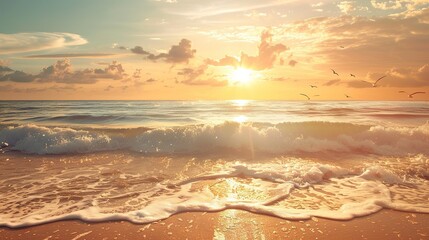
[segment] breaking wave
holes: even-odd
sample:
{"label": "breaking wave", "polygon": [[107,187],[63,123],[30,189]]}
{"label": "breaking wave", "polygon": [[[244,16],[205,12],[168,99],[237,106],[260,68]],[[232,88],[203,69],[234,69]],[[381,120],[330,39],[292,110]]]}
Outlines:
{"label": "breaking wave", "polygon": [[415,127],[399,127],[373,126],[348,123],[320,122],[293,122],[274,124],[225,122],[217,125],[196,125],[180,127],[149,129],[126,129],[113,131],[108,129],[92,129],[88,130],[57,127],[48,127],[33,125],[8,126],[0,130],[0,141],[8,143],[9,149],[34,154],[53,154],[86,153],[114,150],[129,150],[149,154],[155,153],[164,154],[182,153],[187,154],[200,153],[225,153],[233,151],[247,151],[257,153],[280,154],[337,152],[335,153],[372,154],[392,156],[401,156],[411,154],[429,154],[429,123]]}

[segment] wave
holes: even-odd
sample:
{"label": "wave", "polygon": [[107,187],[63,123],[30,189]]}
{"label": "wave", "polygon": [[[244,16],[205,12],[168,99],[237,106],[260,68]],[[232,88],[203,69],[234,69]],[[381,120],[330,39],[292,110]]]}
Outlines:
{"label": "wave", "polygon": [[129,150],[149,154],[155,153],[166,154],[182,153],[186,154],[201,153],[212,153],[245,152],[275,154],[324,153],[372,154],[393,156],[397,155],[401,156],[411,154],[429,154],[429,123],[415,127],[399,127],[373,126],[348,123],[322,122],[292,122],[276,124],[223,122],[225,123],[214,125],[195,125],[182,127],[162,128],[147,130],[136,129],[138,130],[126,129],[114,131],[99,129],[77,129],[57,127],[48,127],[33,125],[10,126],[0,130],[0,141],[9,143],[9,149],[32,154],[52,154],[85,153],[114,150]]}

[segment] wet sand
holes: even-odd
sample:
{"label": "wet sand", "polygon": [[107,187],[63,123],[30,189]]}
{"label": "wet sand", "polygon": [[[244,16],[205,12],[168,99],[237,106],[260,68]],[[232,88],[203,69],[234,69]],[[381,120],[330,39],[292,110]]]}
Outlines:
{"label": "wet sand", "polygon": [[59,239],[63,240],[94,239],[100,240],[115,239],[225,239],[429,239],[429,214],[417,214],[387,210],[383,210],[370,216],[358,218],[348,221],[339,221],[317,218],[305,221],[290,221],[278,218],[255,214],[238,210],[227,210],[222,212],[210,213],[203,213],[199,212],[178,214],[167,219],[149,224],[134,224],[122,221],[97,223],[87,223],[79,221],[63,221],[45,224],[37,226],[16,229],[0,228],[0,235],[2,240],[17,239],[46,240]]}

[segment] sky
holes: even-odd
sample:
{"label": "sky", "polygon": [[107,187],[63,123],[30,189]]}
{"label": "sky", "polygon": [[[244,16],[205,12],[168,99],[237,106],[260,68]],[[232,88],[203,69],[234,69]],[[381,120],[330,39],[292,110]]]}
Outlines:
{"label": "sky", "polygon": [[30,1],[28,0],[0,1],[0,96],[0,100],[57,100],[210,100],[233,99],[298,100],[364,100],[429,100],[429,0],[316,1],[300,0],[223,0],[215,1],[187,0],[75,0],[71,1],[49,0]]}

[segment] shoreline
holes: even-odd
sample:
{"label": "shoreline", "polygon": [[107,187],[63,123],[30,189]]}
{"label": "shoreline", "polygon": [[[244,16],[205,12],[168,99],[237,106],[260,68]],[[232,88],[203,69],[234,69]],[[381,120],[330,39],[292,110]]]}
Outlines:
{"label": "shoreline", "polygon": [[0,234],[3,240],[21,239],[44,240],[60,239],[64,240],[93,239],[101,240],[116,239],[226,239],[351,239],[429,239],[429,214],[402,212],[388,209],[384,209],[379,212],[368,216],[355,218],[347,221],[342,221],[318,218],[304,221],[293,221],[264,215],[256,214],[240,210],[227,210],[213,213],[197,212],[182,213],[172,216],[167,219],[147,224],[138,224],[122,221],[91,223],[75,220],[60,221],[34,226],[13,229],[5,227],[0,227]]}

